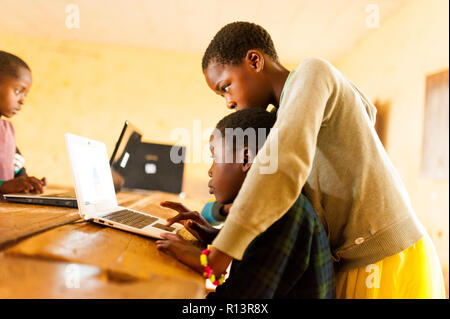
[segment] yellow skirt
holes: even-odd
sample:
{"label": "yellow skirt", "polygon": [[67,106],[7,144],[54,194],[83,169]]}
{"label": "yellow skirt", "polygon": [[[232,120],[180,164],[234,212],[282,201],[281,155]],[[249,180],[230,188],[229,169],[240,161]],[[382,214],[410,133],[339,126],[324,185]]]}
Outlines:
{"label": "yellow skirt", "polygon": [[445,298],[445,289],[441,266],[433,244],[429,236],[425,235],[422,239],[410,247],[395,255],[386,258],[378,262],[366,266],[336,273],[336,294],[337,298],[346,299],[402,299]]}

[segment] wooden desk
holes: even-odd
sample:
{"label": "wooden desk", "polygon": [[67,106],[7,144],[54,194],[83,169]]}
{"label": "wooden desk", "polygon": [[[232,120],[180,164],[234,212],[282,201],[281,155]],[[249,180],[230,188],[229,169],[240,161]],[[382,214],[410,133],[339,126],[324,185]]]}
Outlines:
{"label": "wooden desk", "polygon": [[[14,234],[15,238],[6,242],[0,248],[0,298],[190,298],[202,298],[206,295],[205,280],[200,275],[170,256],[157,250],[154,239],[138,235],[80,220],[75,209],[5,203],[0,203],[0,222],[15,228]],[[156,192],[150,194],[118,193],[118,200],[121,205],[165,218],[175,215],[173,211],[160,207],[159,202],[163,200],[180,201],[177,195]],[[197,210],[201,209],[203,203],[187,198],[182,201],[187,206]],[[184,238],[195,242],[195,238],[184,229],[179,233]],[[36,223],[42,227],[33,227]],[[57,222],[52,224],[47,221]]]}

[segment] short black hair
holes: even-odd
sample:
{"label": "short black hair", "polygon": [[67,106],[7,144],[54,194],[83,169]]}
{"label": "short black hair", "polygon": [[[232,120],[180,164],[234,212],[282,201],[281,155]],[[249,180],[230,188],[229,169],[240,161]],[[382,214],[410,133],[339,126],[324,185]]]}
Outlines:
{"label": "short black hair", "polygon": [[204,70],[208,67],[210,63],[215,62],[225,65],[231,64],[236,65],[240,64],[248,51],[252,49],[259,49],[271,57],[276,62],[278,58],[273,42],[269,33],[262,27],[256,24],[248,22],[234,22],[224,26],[221,30],[218,31],[208,46],[204,54],[202,61],[202,69]]}
{"label": "short black hair", "polygon": [[[220,133],[223,139],[226,135],[226,129],[243,129],[244,135],[242,136],[233,136],[233,152],[237,152],[238,141],[244,144],[240,144],[249,147],[256,154],[264,143],[271,129],[276,121],[276,112],[267,112],[266,110],[259,108],[249,108],[234,112],[226,116],[216,124],[216,128]],[[244,133],[248,129],[253,129],[256,134],[256,139],[255,141],[256,145],[248,145],[248,136]],[[258,133],[258,129],[265,129],[264,131],[265,135],[263,140],[259,140],[260,137]]]}
{"label": "short black hair", "polygon": [[18,78],[19,76],[19,72],[18,72],[20,68],[24,68],[28,70],[29,71],[31,71],[28,65],[20,58],[10,53],[3,51],[0,50],[0,79],[1,79],[7,76]]}

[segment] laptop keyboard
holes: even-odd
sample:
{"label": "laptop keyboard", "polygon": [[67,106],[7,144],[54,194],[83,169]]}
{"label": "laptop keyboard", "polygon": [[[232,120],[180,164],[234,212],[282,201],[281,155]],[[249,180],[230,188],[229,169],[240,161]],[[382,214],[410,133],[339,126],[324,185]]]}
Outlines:
{"label": "laptop keyboard", "polygon": [[129,210],[120,210],[107,215],[102,217],[102,218],[123,224],[140,229],[145,227],[155,222],[158,218],[146,215]]}

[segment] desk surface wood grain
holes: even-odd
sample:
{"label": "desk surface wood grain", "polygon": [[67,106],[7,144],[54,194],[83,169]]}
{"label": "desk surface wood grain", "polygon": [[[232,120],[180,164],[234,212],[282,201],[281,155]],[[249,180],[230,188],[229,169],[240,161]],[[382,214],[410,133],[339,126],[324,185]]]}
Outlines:
{"label": "desk surface wood grain", "polygon": [[[172,257],[157,250],[154,239],[81,220],[76,209],[2,203],[0,211],[0,221],[6,221],[4,227],[15,225],[22,237],[28,233],[27,237],[3,249],[0,254],[0,298],[203,298],[205,294],[205,282],[201,275],[195,272]],[[130,193],[117,193],[120,205],[152,214],[164,218],[174,216],[176,212],[159,206],[160,201],[165,200],[180,201],[177,195],[158,192],[148,194]],[[67,270],[73,268],[79,272],[79,289],[68,288],[66,284]],[[197,210],[201,208],[202,203],[189,198],[183,200],[183,204]],[[184,229],[179,232],[182,237],[195,243],[195,238]],[[27,225],[30,230],[22,231]]]}

